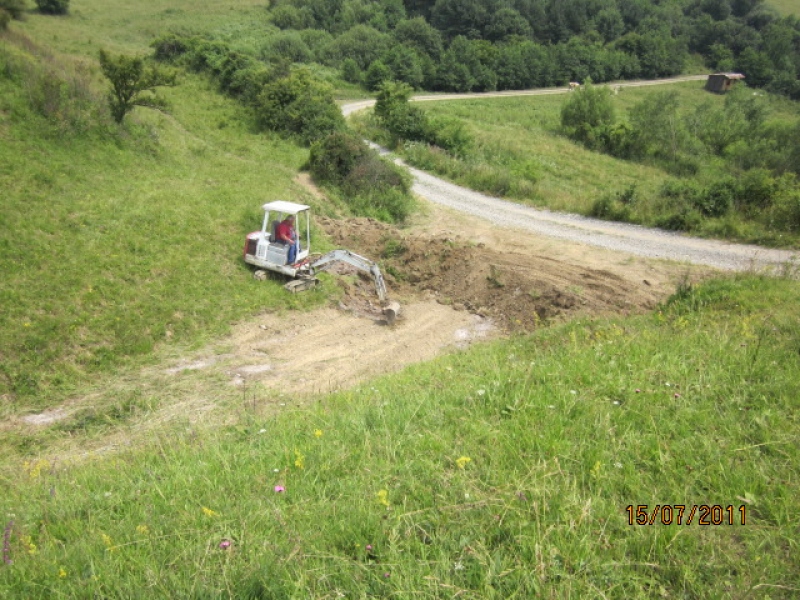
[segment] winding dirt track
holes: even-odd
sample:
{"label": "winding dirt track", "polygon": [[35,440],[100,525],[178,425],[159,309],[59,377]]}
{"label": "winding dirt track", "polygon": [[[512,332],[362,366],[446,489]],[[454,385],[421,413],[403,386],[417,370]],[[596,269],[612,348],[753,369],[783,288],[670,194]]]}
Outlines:
{"label": "winding dirt track", "polygon": [[[397,158],[396,163],[406,166],[414,177],[413,191],[419,196],[431,202],[477,217],[505,228],[517,229],[544,236],[649,258],[665,259],[732,271],[776,269],[800,258],[800,253],[690,237],[685,235],[637,226],[600,220],[569,214],[536,209],[482,194],[454,184],[404,164]],[[413,97],[412,101],[430,101],[561,94],[570,92],[565,87],[533,90],[468,94],[423,95]],[[706,75],[614,84],[614,87],[637,87],[704,80]],[[346,116],[374,105],[374,99],[344,104],[341,111]],[[389,152],[373,144],[382,154]]]}

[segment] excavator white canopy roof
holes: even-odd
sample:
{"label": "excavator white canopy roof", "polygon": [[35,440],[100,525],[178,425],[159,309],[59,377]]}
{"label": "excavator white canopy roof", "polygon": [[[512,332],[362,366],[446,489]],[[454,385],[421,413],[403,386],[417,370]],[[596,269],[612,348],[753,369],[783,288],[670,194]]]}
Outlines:
{"label": "excavator white canopy roof", "polygon": [[308,210],[310,206],[298,204],[286,201],[279,200],[264,204],[262,207],[264,211],[276,211],[285,214],[290,214],[295,215],[301,211]]}

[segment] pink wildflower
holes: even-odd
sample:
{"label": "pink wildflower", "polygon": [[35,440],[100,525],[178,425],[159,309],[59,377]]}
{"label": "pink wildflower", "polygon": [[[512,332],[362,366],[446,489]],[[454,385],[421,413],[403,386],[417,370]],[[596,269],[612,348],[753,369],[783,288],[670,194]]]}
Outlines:
{"label": "pink wildflower", "polygon": [[277,485],[273,488],[276,493],[280,493],[285,492],[285,487],[281,485]]}
{"label": "pink wildflower", "polygon": [[232,544],[230,540],[224,539],[219,544],[219,548],[225,550],[226,550],[231,547],[231,543]]}

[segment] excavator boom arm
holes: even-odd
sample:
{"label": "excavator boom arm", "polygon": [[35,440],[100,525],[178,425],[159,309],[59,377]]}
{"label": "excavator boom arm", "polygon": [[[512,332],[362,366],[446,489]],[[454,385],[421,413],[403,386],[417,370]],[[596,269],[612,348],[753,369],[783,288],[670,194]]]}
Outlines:
{"label": "excavator boom arm", "polygon": [[330,266],[333,262],[344,262],[370,274],[375,282],[378,297],[382,304],[387,301],[387,290],[383,276],[377,264],[364,257],[347,250],[340,249],[329,252],[313,262],[309,265],[312,271],[319,271],[324,270]]}

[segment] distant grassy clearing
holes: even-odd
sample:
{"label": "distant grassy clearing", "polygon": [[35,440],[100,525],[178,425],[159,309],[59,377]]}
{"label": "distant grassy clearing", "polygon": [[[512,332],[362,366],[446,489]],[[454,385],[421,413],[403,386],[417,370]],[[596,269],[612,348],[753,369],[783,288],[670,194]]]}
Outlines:
{"label": "distant grassy clearing", "polygon": [[791,14],[796,15],[800,15],[800,0],[770,0],[766,3],[773,6],[779,10],[783,15],[787,15]]}
{"label": "distant grassy clearing", "polygon": [[223,0],[218,2],[209,0],[180,0],[166,4],[157,0],[146,0],[133,3],[120,0],[101,1],[97,0],[73,0],[70,5],[70,16],[56,18],[33,14],[23,23],[17,26],[61,52],[95,56],[99,48],[103,47],[117,52],[144,53],[155,38],[170,30],[186,31],[200,33],[214,31],[226,34],[239,43],[256,43],[257,37],[269,27],[267,19],[267,3],[257,0]]}

